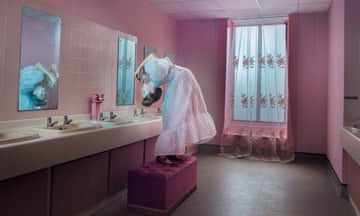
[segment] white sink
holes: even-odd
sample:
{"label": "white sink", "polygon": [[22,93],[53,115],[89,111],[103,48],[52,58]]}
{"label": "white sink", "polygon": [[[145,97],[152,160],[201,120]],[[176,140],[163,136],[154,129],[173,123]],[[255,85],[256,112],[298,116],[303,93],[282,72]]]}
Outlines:
{"label": "white sink", "polygon": [[34,139],[39,138],[39,134],[33,131],[27,131],[11,130],[7,130],[5,131],[0,131],[0,145],[2,144],[6,144],[24,141],[30,140]]}
{"label": "white sink", "polygon": [[350,129],[352,132],[359,133],[360,131],[360,125],[356,125],[358,124],[354,125],[351,125]]}
{"label": "white sink", "polygon": [[92,121],[95,123],[99,124],[104,128],[110,128],[114,126],[115,125],[114,122],[108,121]]}
{"label": "white sink", "polygon": [[162,115],[160,114],[145,114],[145,115],[140,117],[140,118],[151,119],[161,119],[162,117]]}
{"label": "white sink", "polygon": [[341,144],[350,156],[360,165],[360,130],[359,130],[356,132],[353,131],[357,129],[358,128],[351,126],[349,127],[342,127],[340,130],[340,140]]}
{"label": "white sink", "polygon": [[139,118],[131,116],[126,116],[128,117],[120,117],[113,120],[112,121],[113,123],[117,125],[122,124],[126,124],[130,123],[139,122],[140,120]]}
{"label": "white sink", "polygon": [[47,126],[41,127],[34,127],[33,129],[34,131],[43,132],[62,133],[78,132],[83,131],[91,130],[95,130],[103,127],[102,124],[101,124],[97,122],[87,121],[88,122],[74,123],[63,125],[56,125],[52,127],[45,127]]}

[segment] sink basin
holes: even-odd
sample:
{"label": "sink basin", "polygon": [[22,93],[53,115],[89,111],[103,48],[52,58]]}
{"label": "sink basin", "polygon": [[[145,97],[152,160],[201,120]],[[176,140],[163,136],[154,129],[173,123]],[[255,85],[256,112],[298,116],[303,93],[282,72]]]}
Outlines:
{"label": "sink basin", "polygon": [[39,134],[33,131],[22,131],[12,130],[8,130],[6,131],[0,131],[0,145],[3,144],[7,144],[17,142],[25,141],[34,139],[39,138]]}
{"label": "sink basin", "polygon": [[112,119],[111,120],[107,119],[103,121],[95,121],[100,124],[104,127],[111,127],[115,125],[128,124],[137,122],[150,120],[155,119],[160,119],[163,117],[160,115],[147,115],[143,116],[123,116]]}
{"label": "sink basin", "polygon": [[140,121],[140,119],[136,117],[128,116],[130,117],[121,117],[117,118],[112,121],[113,123],[118,125],[119,124],[124,124],[138,122]]}
{"label": "sink basin", "polygon": [[360,125],[351,125],[351,127],[350,128],[352,132],[359,133],[360,131]]}
{"label": "sink basin", "polygon": [[110,121],[93,121],[93,123],[95,123],[99,124],[104,128],[109,128],[114,126],[115,125],[114,122]]}
{"label": "sink basin", "polygon": [[52,127],[34,127],[33,130],[40,132],[49,132],[62,133],[77,132],[91,130],[98,129],[103,127],[100,123],[94,122],[84,122],[80,123],[73,123],[65,125],[56,125]]}
{"label": "sink basin", "polygon": [[145,115],[144,118],[151,119],[161,119],[162,117],[162,115],[158,114],[152,114],[148,115]]}

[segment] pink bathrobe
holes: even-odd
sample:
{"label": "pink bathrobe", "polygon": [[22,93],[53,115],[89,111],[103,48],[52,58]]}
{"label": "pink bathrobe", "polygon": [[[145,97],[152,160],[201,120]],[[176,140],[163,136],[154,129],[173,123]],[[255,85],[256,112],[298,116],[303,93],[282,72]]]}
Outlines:
{"label": "pink bathrobe", "polygon": [[[144,66],[145,71],[150,74],[153,80],[158,79],[155,85],[161,85],[165,84],[165,94],[162,107],[163,131],[160,135],[155,145],[155,155],[171,155],[184,154],[187,145],[198,144],[208,141],[216,135],[216,129],[212,118],[208,111],[199,85],[191,71],[189,69],[174,65],[168,62],[169,66],[163,65],[163,67],[155,66],[151,63]],[[153,76],[156,73],[161,76]]]}

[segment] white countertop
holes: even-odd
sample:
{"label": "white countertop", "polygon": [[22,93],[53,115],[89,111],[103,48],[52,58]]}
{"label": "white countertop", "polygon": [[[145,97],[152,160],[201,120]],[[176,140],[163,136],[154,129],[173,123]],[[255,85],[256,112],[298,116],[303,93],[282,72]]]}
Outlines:
{"label": "white countertop", "polygon": [[[39,132],[39,138],[31,140],[0,145],[0,180],[2,180],[33,171],[49,167],[69,161],[94,154],[119,147],[159,135],[162,131],[162,121],[160,117],[159,119],[150,119],[142,121],[111,126],[92,130],[69,133],[61,133]],[[29,129],[31,124],[21,122],[25,127]],[[3,123],[0,128],[5,127]],[[17,121],[15,125],[20,124]]]}
{"label": "white countertop", "polygon": [[360,165],[360,131],[358,132],[351,132],[351,128],[349,127],[342,127],[340,130],[340,138],[341,144],[346,151],[353,159],[355,161]]}

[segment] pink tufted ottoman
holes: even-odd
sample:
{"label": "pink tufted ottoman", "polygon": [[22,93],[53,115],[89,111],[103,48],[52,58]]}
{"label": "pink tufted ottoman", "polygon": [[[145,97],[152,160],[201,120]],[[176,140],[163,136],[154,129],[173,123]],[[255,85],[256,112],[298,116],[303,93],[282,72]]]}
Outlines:
{"label": "pink tufted ottoman", "polygon": [[176,162],[177,166],[165,166],[157,163],[155,160],[141,166],[128,172],[128,211],[135,213],[154,216],[163,215],[168,215],[184,200],[193,192],[196,190],[197,174],[197,161],[195,156],[183,155],[184,161]]}

